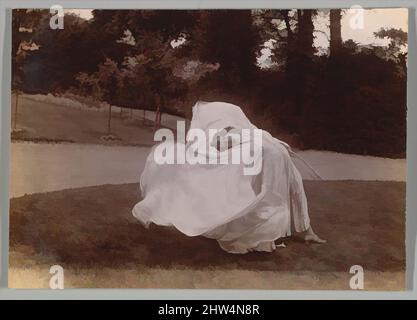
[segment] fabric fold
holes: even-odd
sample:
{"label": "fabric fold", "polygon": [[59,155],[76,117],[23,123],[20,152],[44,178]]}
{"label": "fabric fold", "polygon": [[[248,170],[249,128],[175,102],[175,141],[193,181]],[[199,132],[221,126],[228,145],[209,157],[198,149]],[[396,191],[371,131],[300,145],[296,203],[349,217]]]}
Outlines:
{"label": "fabric fold", "polygon": [[[159,164],[155,162],[155,146],[150,152],[140,179],[141,192],[143,200],[136,204],[132,211],[133,215],[146,226],[152,223],[164,226],[173,226],[187,236],[203,236],[217,240],[222,249],[231,253],[245,253],[251,251],[273,251],[275,247],[274,241],[291,234],[293,229],[298,232],[306,230],[310,224],[306,197],[303,187],[301,176],[291,157],[292,152],[288,144],[272,137],[268,132],[262,130],[262,169],[258,175],[243,175],[244,164],[188,164]],[[211,129],[222,129],[230,127],[238,129],[257,129],[246,117],[238,106],[222,102],[199,103],[194,106],[190,129],[199,129],[207,132]],[[171,142],[174,149],[177,142]],[[232,148],[226,152],[232,152]]]}

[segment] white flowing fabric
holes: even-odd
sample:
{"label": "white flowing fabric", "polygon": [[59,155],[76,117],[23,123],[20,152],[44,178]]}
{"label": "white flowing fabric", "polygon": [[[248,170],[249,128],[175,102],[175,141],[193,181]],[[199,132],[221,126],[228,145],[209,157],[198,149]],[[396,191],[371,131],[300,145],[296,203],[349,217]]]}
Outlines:
{"label": "white flowing fabric", "polygon": [[[291,158],[294,153],[287,144],[273,137],[267,131],[262,131],[262,171],[257,175],[243,175],[243,164],[157,164],[154,158],[155,146],[151,151],[140,179],[140,184],[143,200],[136,204],[132,211],[133,215],[146,226],[152,223],[164,226],[173,226],[189,237],[200,235],[217,240],[222,249],[231,253],[245,253],[251,251],[273,251],[275,247],[274,241],[279,238],[290,235],[293,229],[298,232],[305,231],[310,225],[306,198],[300,174]],[[212,102],[208,103],[198,102],[193,108],[193,115],[190,128],[198,128],[205,131],[230,127],[241,129],[257,129],[250,122],[238,106],[222,102]],[[174,142],[171,148],[175,148]]]}

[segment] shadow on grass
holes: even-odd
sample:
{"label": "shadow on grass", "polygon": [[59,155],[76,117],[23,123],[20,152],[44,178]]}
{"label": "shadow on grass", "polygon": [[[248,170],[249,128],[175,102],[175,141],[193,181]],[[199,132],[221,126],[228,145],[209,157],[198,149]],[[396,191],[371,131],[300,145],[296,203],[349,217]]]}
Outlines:
{"label": "shadow on grass", "polygon": [[405,183],[398,182],[320,181],[306,181],[305,186],[309,202],[310,215],[315,231],[329,242],[324,245],[306,244],[297,236],[284,239],[288,248],[279,248],[273,253],[251,253],[244,255],[234,255],[223,252],[215,241],[201,237],[187,237],[173,229],[153,225],[147,230],[131,215],[131,209],[139,199],[139,188],[137,184],[111,185],[73,189],[25,196],[11,199],[10,220],[10,251],[19,254],[10,256],[10,266],[22,267],[26,264],[59,264],[76,268],[162,267],[166,268],[181,267],[196,269],[218,268],[227,269],[286,271],[312,271],[323,272],[336,271],[347,272],[352,265],[359,264],[366,270],[387,271],[405,270]]}

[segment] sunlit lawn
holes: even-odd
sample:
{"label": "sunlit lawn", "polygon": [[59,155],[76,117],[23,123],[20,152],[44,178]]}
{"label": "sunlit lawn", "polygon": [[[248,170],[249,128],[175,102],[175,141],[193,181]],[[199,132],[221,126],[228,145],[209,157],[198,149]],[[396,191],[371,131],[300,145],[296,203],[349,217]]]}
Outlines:
{"label": "sunlit lawn", "polygon": [[349,270],[352,265],[361,265],[365,271],[365,290],[399,290],[404,288],[405,252],[405,182],[307,181],[305,185],[308,198],[311,218],[318,233],[329,241],[326,245],[305,244],[299,237],[285,238],[286,248],[279,248],[273,253],[252,253],[244,255],[234,255],[223,252],[215,241],[201,237],[189,238],[172,229],[154,226],[147,230],[131,216],[131,209],[139,199],[139,188],[137,184],[109,185],[66,190],[25,196],[11,199],[10,228],[10,262],[9,287],[48,287],[50,266],[60,264],[65,270],[65,287],[126,287],[191,288],[338,289],[349,289]]}

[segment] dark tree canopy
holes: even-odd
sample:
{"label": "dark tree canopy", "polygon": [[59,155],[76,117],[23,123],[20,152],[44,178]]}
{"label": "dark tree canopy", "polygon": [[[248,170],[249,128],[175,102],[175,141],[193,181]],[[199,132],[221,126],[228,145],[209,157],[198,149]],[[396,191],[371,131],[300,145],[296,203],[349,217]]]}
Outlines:
{"label": "dark tree canopy", "polygon": [[[405,151],[407,51],[403,49],[407,43],[407,33],[399,29],[381,29],[375,33],[375,37],[389,39],[388,46],[363,46],[351,40],[343,42],[341,36],[341,10],[335,9],[329,11],[330,55],[318,55],[314,45],[316,10],[93,10],[93,18],[87,21],[75,15],[65,14],[65,29],[51,30],[49,26],[50,14],[48,10],[31,10],[19,9],[13,11],[13,31],[12,48],[13,88],[32,93],[74,94],[89,96],[108,103],[125,107],[156,110],[189,116],[191,107],[197,99],[222,100],[239,104],[255,123],[277,135],[290,134],[299,148],[310,148],[395,157],[403,156]],[[257,62],[266,41],[271,45],[270,68],[261,69]]]}

